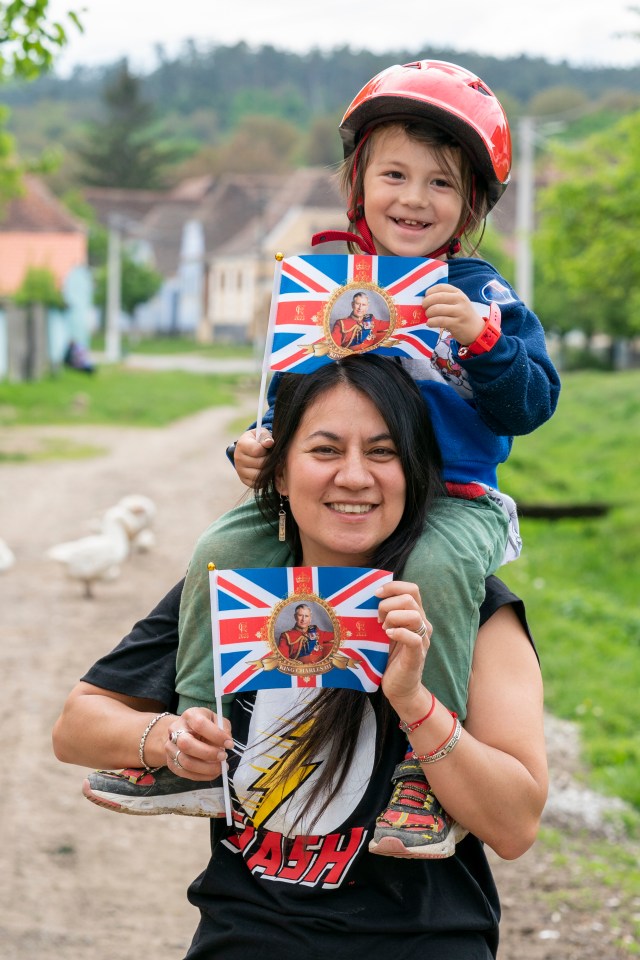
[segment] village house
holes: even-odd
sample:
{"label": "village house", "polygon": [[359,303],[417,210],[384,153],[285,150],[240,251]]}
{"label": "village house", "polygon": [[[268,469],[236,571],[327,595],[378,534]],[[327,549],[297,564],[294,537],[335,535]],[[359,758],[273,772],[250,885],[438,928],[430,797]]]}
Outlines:
{"label": "village house", "polygon": [[[61,363],[70,341],[87,344],[91,325],[91,282],[87,262],[87,237],[85,228],[65,208],[37,176],[26,175],[23,182],[23,192],[0,209],[0,378],[20,379],[39,375],[50,366]],[[10,299],[21,288],[29,268],[48,269],[67,304],[63,310],[19,310]]]}
{"label": "village house", "polygon": [[162,288],[153,300],[137,309],[131,328],[143,333],[188,334],[201,341],[251,342],[265,334],[276,251],[290,254],[310,252],[310,235],[320,230],[345,228],[344,206],[331,174],[327,169],[305,168],[290,174],[228,174],[190,178],[166,193],[85,188],[84,195],[105,225],[117,225],[134,255],[153,266],[165,278]]}

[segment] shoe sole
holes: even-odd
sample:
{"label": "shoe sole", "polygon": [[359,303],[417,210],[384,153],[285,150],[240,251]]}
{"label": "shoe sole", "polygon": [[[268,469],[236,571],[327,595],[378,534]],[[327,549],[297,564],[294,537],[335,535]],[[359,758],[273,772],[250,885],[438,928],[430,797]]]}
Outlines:
{"label": "shoe sole", "polygon": [[456,823],[452,828],[446,839],[437,843],[406,847],[400,838],[391,836],[383,837],[378,841],[371,839],[368,848],[370,853],[378,855],[407,859],[443,859],[451,857],[454,853],[456,844],[466,836],[468,831]]}
{"label": "shoe sole", "polygon": [[112,812],[142,816],[149,816],[169,814],[210,818],[226,817],[222,794],[212,790],[208,798],[202,790],[165,797],[124,797],[104,791],[93,790],[88,779],[84,779],[82,791],[86,799]]}

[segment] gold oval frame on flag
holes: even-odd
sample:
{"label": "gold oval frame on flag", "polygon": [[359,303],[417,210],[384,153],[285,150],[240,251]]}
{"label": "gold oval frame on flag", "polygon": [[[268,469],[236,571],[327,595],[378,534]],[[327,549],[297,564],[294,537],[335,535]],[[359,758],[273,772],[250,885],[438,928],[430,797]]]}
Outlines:
{"label": "gold oval frame on flag", "polygon": [[[340,622],[332,607],[320,597],[312,593],[297,593],[285,598],[275,605],[267,622],[267,639],[271,652],[269,659],[277,658],[276,668],[287,675],[306,676],[322,674],[327,672],[336,666],[334,659],[338,653],[342,642]],[[334,639],[329,653],[320,661],[313,663],[301,663],[286,657],[280,650],[278,645],[279,639],[276,635],[276,622],[281,613],[289,606],[296,607],[311,603],[320,606],[330,620],[333,630]]]}
{"label": "gold oval frame on flag", "polygon": [[[328,355],[333,359],[337,359],[351,355],[365,353],[380,347],[392,334],[398,322],[398,315],[396,306],[391,296],[377,284],[370,281],[360,281],[354,280],[336,289],[324,306],[322,323]],[[354,296],[359,292],[373,291],[386,305],[389,313],[388,326],[380,336],[369,346],[362,344],[356,348],[344,347],[337,344],[333,337],[331,321],[334,308],[337,301],[350,291],[354,291]]]}

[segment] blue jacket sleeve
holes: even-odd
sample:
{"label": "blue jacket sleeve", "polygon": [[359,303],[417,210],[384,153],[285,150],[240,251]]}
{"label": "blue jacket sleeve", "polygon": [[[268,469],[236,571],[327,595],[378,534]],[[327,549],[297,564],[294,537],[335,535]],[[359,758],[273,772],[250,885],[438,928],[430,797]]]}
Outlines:
{"label": "blue jacket sleeve", "polygon": [[486,262],[464,258],[450,262],[450,282],[458,286],[478,305],[495,300],[500,308],[502,319],[502,335],[488,353],[458,361],[468,376],[476,407],[483,421],[498,435],[507,436],[523,435],[532,432],[552,416],[556,408],[560,390],[560,379],[547,351],[543,327],[537,317],[521,300],[505,280]]}

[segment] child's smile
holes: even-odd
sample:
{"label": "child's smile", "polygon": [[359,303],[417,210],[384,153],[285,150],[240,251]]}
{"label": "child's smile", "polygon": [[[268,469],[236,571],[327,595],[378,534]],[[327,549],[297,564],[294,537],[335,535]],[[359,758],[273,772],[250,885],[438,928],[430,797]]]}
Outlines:
{"label": "child's smile", "polygon": [[455,185],[429,147],[412,139],[400,128],[395,126],[372,133],[371,155],[364,177],[364,201],[365,217],[372,234],[378,254],[418,257],[428,256],[451,240],[456,234],[462,214],[462,200]]}

